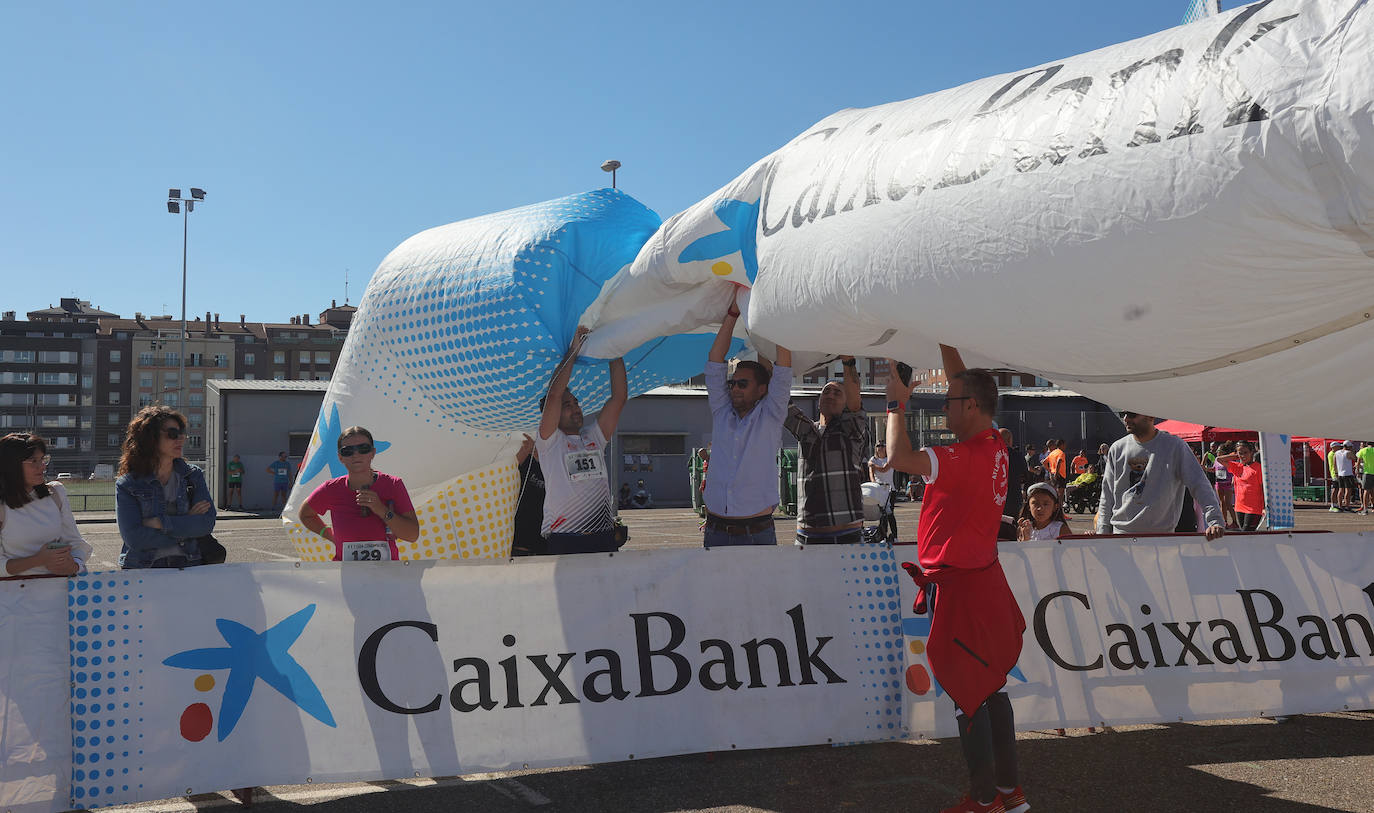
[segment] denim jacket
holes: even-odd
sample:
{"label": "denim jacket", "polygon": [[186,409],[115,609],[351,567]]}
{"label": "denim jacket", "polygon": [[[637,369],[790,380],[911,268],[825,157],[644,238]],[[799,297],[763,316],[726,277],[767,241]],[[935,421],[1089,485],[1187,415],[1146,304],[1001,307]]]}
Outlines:
{"label": "denim jacket", "polygon": [[[176,513],[168,515],[163,485],[154,474],[139,476],[126,473],[116,480],[117,521],[123,544],[119,566],[127,569],[152,567],[155,560],[171,556],[185,556],[187,566],[200,564],[200,553],[196,538],[212,533],[216,519],[216,512],[201,469],[178,459],[173,464],[174,471],[194,489],[194,499],[188,503],[184,485],[177,495],[174,504]],[[187,513],[191,505],[201,501],[209,501],[212,507],[205,514],[191,515]],[[159,530],[142,524],[144,519],[158,516],[163,527]]]}

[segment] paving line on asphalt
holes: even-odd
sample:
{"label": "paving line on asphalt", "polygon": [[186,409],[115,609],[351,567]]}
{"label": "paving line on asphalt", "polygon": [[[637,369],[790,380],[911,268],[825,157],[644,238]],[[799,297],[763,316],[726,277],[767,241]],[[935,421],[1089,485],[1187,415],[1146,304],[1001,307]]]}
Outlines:
{"label": "paving line on asphalt", "polygon": [[294,562],[299,561],[297,557],[290,556],[276,552],[245,546],[244,549],[273,557],[279,560],[290,561]]}

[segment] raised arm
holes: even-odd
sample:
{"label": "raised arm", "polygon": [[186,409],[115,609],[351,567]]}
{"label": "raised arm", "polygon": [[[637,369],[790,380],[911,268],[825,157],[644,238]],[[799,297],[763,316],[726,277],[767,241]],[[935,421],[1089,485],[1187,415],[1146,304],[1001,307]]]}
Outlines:
{"label": "raised arm", "polygon": [[575,360],[590,329],[580,325],[576,330],[567,352],[559,365],[547,391],[539,427],[540,438],[548,439],[557,428],[562,408],[562,397],[567,388]]}
{"label": "raised arm", "polygon": [[860,377],[857,372],[854,356],[841,356],[843,371],[844,390],[846,398],[846,409],[856,412],[862,410],[862,398],[860,384]]}
{"label": "raised arm", "polygon": [[598,424],[604,436],[609,438],[613,436],[621,413],[628,400],[628,392],[626,366],[622,357],[610,361],[609,368],[611,395],[603,406],[598,417]]}
{"label": "raised arm", "polygon": [[789,349],[779,345],[776,348],[776,353],[775,366],[780,366],[790,368],[792,367],[792,355]]}
{"label": "raised arm", "polygon": [[735,326],[740,314],[737,304],[733,299],[731,304],[723,319],[708,356],[708,360],[713,362],[724,363],[732,340]]}
{"label": "raised arm", "polygon": [[893,371],[887,383],[888,412],[886,422],[886,445],[888,453],[888,467],[917,476],[927,476],[931,473],[930,457],[925,452],[911,447],[906,427],[905,412],[912,388],[910,383],[904,385],[895,373],[896,361],[889,358],[889,369]]}

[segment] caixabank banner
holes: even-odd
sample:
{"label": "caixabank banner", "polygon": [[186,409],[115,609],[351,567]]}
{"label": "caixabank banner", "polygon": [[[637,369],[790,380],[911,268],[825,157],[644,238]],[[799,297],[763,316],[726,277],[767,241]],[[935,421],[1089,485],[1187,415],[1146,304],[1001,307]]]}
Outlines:
{"label": "caixabank banner", "polygon": [[898,572],[891,549],[868,546],[628,553],[482,565],[406,562],[351,566],[280,563],[95,575],[71,581],[72,652],[72,807],[92,807],[254,785],[449,775],[522,767],[605,762],[701,751],[883,739],[901,736],[901,643]]}
{"label": "caixabank banner", "polygon": [[[1019,729],[1238,718],[1374,707],[1374,534],[1292,533],[1226,537],[1213,543],[1193,537],[1148,539],[1106,538],[1001,545],[999,556],[1027,624],[1021,657],[1006,681]],[[911,736],[956,736],[953,706],[932,674],[925,649],[930,630],[930,618],[910,614],[915,585],[903,585],[903,628],[905,636],[904,717]]]}

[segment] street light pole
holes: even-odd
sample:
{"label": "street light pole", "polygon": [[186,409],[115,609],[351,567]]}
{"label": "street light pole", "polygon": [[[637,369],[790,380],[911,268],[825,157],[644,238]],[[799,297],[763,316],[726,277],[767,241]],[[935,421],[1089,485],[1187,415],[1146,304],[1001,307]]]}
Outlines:
{"label": "street light pole", "polygon": [[177,388],[178,398],[178,409],[186,408],[180,396],[186,388],[185,380],[186,342],[187,327],[186,314],[187,263],[188,241],[188,229],[189,213],[194,210],[195,202],[204,202],[205,194],[203,189],[192,187],[190,191],[191,198],[182,198],[179,189],[169,189],[167,205],[169,213],[183,213],[183,261],[181,295],[181,325],[178,384]]}

